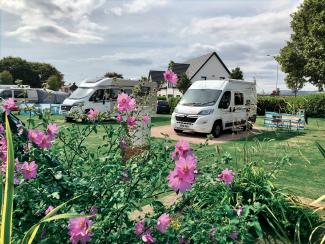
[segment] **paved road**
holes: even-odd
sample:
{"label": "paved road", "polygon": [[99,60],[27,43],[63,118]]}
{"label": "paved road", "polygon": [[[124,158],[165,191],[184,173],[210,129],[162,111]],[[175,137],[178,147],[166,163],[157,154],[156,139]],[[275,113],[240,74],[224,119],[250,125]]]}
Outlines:
{"label": "paved road", "polygon": [[[175,140],[185,139],[189,141],[191,143],[197,144],[204,143],[206,140],[206,135],[204,134],[188,133],[184,133],[176,134],[170,125],[167,125],[163,126],[153,127],[151,130],[151,136],[154,137],[160,138],[164,138],[165,135],[168,135],[170,139]],[[254,127],[254,129],[250,131],[243,132],[243,131],[234,132],[228,131],[224,132],[219,138],[214,138],[208,142],[210,143],[208,144],[221,144],[227,141],[240,139],[250,135],[258,133],[262,128]]]}

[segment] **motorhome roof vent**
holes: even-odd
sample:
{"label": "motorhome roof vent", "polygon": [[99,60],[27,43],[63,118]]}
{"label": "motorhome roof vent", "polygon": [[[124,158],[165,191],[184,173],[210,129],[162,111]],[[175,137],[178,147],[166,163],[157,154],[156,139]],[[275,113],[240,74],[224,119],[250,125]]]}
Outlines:
{"label": "motorhome roof vent", "polygon": [[96,78],[98,79],[88,80],[87,79],[86,83],[96,83],[104,79],[102,78]]}

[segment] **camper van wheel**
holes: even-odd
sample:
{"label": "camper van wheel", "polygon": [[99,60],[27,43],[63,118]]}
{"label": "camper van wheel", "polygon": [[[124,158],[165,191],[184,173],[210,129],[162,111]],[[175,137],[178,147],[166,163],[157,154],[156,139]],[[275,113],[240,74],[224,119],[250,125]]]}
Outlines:
{"label": "camper van wheel", "polygon": [[214,137],[216,138],[220,136],[222,132],[222,126],[221,121],[216,121],[213,126],[212,131],[213,132],[211,132]]}
{"label": "camper van wheel", "polygon": [[179,134],[180,132],[181,134],[182,130],[176,129],[174,129],[175,133]]}

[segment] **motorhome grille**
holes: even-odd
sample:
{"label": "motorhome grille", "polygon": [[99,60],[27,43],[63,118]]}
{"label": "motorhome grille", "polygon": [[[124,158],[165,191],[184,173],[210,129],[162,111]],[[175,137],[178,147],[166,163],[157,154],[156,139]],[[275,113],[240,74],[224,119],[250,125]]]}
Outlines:
{"label": "motorhome grille", "polygon": [[62,111],[70,111],[70,110],[72,106],[62,105],[61,108]]}
{"label": "motorhome grille", "polygon": [[190,117],[184,116],[185,117],[180,116],[176,116],[176,121],[184,122],[188,122],[193,123],[198,119],[194,117]]}

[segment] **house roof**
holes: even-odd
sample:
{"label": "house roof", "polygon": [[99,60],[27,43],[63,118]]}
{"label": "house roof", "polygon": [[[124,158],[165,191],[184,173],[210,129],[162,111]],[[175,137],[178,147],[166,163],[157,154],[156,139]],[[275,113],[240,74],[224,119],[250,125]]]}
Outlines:
{"label": "house roof", "polygon": [[223,62],[217,54],[216,52],[211,52],[209,53],[204,55],[188,60],[183,63],[188,64],[189,64],[189,68],[186,71],[186,73],[190,80],[191,79],[195,76],[195,75],[208,61],[211,57],[215,55],[219,61],[228,73],[230,74],[230,72]]}
{"label": "house roof", "polygon": [[159,84],[164,80],[164,76],[163,75],[164,71],[162,71],[150,70],[149,73],[149,78],[150,80],[150,77],[153,82],[157,82]]}
{"label": "house roof", "polygon": [[[201,69],[210,59],[211,57],[216,56],[216,57],[228,73],[229,74],[231,73],[217,54],[216,52],[211,52],[204,55],[188,60],[183,63],[174,63],[172,70],[175,73],[179,76],[185,72],[189,79],[192,79]],[[164,71],[149,70],[149,80],[151,77],[151,80],[160,84],[164,79],[163,75]]]}
{"label": "house roof", "polygon": [[179,76],[184,73],[186,73],[187,69],[189,68],[190,64],[186,63],[174,63],[173,66],[172,71],[178,75]]}

